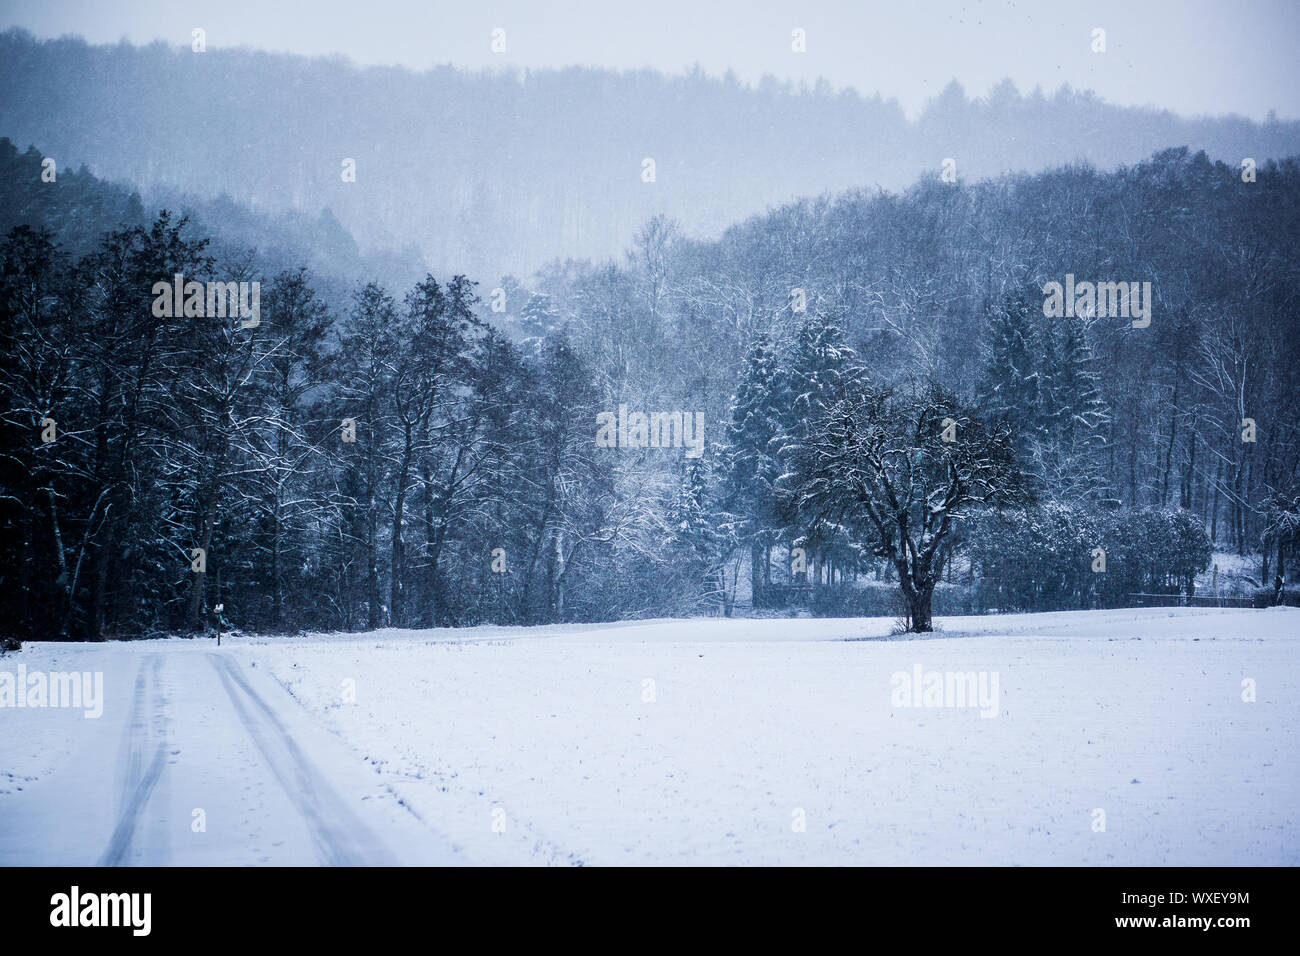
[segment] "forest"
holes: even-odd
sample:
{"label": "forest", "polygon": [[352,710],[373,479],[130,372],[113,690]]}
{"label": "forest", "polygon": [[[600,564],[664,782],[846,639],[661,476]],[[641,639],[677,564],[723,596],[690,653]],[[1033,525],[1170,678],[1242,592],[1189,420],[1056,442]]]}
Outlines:
{"label": "forest", "polygon": [[[346,283],[261,231],[232,229],[215,206],[189,216],[145,203],[85,171],[43,181],[41,151],[0,144],[0,530],[0,613],[13,637],[99,639],[234,629],[262,632],[601,620],[706,613],[892,613],[920,631],[940,612],[1127,606],[1135,594],[1191,597],[1215,550],[1252,557],[1260,591],[1279,590],[1295,569],[1300,509],[1300,350],[1293,332],[1300,301],[1300,166],[1294,158],[1246,170],[1179,148],[1106,172],[1081,163],[969,182],[926,175],[903,191],[851,191],[788,203],[702,241],[665,215],[646,219],[620,261],[556,260],[526,279],[448,274],[395,283],[339,236]],[[230,316],[155,313],[153,287],[178,275],[200,282],[259,282],[260,321],[249,329]],[[621,406],[701,416],[704,452],[596,441],[602,416]],[[1045,288],[1069,275],[1099,283],[1150,283],[1149,323],[1083,308],[1071,317],[1047,315]]]}

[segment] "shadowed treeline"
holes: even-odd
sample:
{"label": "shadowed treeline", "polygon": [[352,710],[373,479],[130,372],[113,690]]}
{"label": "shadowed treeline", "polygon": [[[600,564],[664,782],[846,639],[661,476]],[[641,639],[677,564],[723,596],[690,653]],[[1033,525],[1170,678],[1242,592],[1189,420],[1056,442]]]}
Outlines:
{"label": "shadowed treeline", "polygon": [[[1109,174],[1078,166],[966,185],[926,180],[902,194],[853,194],[792,204],[732,228],[718,242],[694,242],[662,217],[644,223],[622,265],[572,260],[490,290],[459,275],[393,288],[362,276],[342,291],[285,262],[281,253],[207,241],[209,225],[152,212],[86,173],[42,183],[39,155],[9,152],[0,271],[0,606],[8,631],[28,637],[105,637],[228,626],[265,630],[610,619],[783,604],[802,587],[821,613],[859,613],[865,581],[907,593],[911,616],[929,614],[936,587],[959,606],[1065,607],[1124,604],[1130,590],[1189,590],[1213,544],[1262,555],[1261,580],[1293,565],[1297,514],[1297,313],[1300,171],[1294,160],[1261,166],[1256,180],[1182,149]],[[693,459],[681,448],[599,447],[598,421],[620,407],[702,413],[705,453]],[[1150,325],[1104,315],[1046,318],[1043,287],[1071,275],[1090,281],[1152,283]],[[178,274],[193,282],[260,281],[260,320],[158,311],[153,286]],[[1097,576],[1095,548],[1107,552],[1106,578]]]}

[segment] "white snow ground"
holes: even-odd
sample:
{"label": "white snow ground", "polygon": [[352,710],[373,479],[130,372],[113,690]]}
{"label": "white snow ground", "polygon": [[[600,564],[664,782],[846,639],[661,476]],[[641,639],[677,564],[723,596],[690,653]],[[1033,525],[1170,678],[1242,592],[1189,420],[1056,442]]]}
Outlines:
{"label": "white snow ground", "polygon": [[[80,710],[0,707],[0,864],[877,864],[1296,865],[1300,855],[1300,609],[1269,610],[1159,609],[950,618],[928,639],[887,639],[889,619],[665,620],[604,625],[380,632],[291,638],[86,645],[34,643],[0,660],[0,672],[103,671],[104,716],[87,720]],[[997,717],[983,718],[978,707],[895,707],[892,674],[921,670],[997,674]],[[1244,679],[1255,681],[1255,702],[1243,701]]]}

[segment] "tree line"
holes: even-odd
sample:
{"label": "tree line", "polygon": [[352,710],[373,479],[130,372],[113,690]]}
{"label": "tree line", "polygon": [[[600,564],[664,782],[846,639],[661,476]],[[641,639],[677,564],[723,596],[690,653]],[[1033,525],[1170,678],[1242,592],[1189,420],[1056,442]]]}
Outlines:
{"label": "tree line", "polygon": [[[1300,163],[1226,164],[1178,147],[1109,173],[1081,164],[967,184],[926,175],[905,193],[858,192],[800,200],[730,228],[718,242],[695,242],[664,218],[646,224],[623,263],[557,262],[541,272],[511,323],[524,335],[562,327],[589,346],[605,389],[636,404],[648,393],[697,403],[731,431],[720,453],[718,511],[730,516],[725,530],[749,554],[740,559],[752,593],[780,604],[779,585],[797,583],[787,554],[810,529],[781,510],[778,480],[791,463],[778,452],[809,410],[808,398],[858,364],[880,385],[911,389],[937,382],[965,404],[974,420],[1005,425],[1034,508],[1064,502],[1138,527],[1144,511],[1187,512],[1204,528],[1212,547],[1254,557],[1256,585],[1294,576],[1296,530],[1300,520],[1300,341],[1295,334],[1300,298]],[[1150,284],[1150,321],[1085,311],[1067,318],[1054,316],[1049,289],[1069,276],[1092,283]],[[812,582],[893,574],[861,537],[846,532],[817,545]],[[973,514],[943,551],[944,573],[974,585],[981,566],[972,567]],[[1092,558],[1076,551],[1070,558],[1088,570]],[[1192,526],[1181,519],[1158,523],[1169,529]],[[1165,576],[1137,575],[1152,585]]]}
{"label": "tree line", "polygon": [[[141,223],[114,204],[84,207],[102,234],[69,250],[36,216],[10,230],[0,249],[0,597],[7,629],[20,636],[95,638],[236,627],[259,631],[595,620],[781,605],[783,588],[846,593],[867,579],[898,588],[909,627],[929,628],[936,586],[949,579],[986,595],[982,605],[1018,609],[1123,603],[1130,588],[1188,590],[1213,546],[1257,555],[1263,581],[1294,563],[1297,486],[1297,163],[1261,165],[1257,180],[1182,149],[1106,175],[1081,165],[965,186],[927,177],[910,190],[801,201],[735,227],[715,243],[692,240],[666,218],[649,220],[622,262],[558,261],[528,281],[427,277],[402,289],[362,280],[343,292],[305,267],[263,269],[274,258],[211,244],[205,225],[164,211]],[[1099,281],[1151,281],[1154,299],[1150,326],[1092,313],[1065,320],[1044,315],[1043,287],[1069,273]],[[621,406],[703,413],[705,453],[597,445],[599,416]],[[153,287],[180,274],[187,282],[261,282],[260,321],[181,310],[158,316]],[[1108,551],[1110,579],[1093,578],[1096,547]]]}

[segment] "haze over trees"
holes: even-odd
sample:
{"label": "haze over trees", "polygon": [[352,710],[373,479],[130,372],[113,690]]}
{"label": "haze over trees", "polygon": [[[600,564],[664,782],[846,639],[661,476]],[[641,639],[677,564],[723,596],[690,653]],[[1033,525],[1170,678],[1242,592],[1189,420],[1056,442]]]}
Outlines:
{"label": "haze over trees", "polygon": [[[1300,123],[1273,120],[1260,124],[1240,118],[1181,118],[1165,111],[1117,107],[1073,90],[1017,90],[1009,81],[974,99],[953,81],[913,120],[893,101],[819,85],[804,89],[768,78],[752,88],[729,76],[581,69],[476,74],[442,65],[420,73],[394,68],[357,68],[341,58],[315,59],[209,45],[201,55],[183,46],[89,45],[75,38],[39,41],[20,30],[0,33],[0,133],[23,147],[35,143],[63,169],[87,164],[101,178],[133,184],[152,209],[225,197],[260,214],[294,211],[309,225],[328,208],[367,254],[415,247],[436,274],[528,275],[556,255],[600,259],[628,246],[643,223],[662,213],[695,237],[715,237],[733,223],[799,197],[856,188],[902,190],[950,157],[966,182],[1011,171],[1032,172],[1077,161],[1103,169],[1132,164],[1169,145],[1184,145],[1235,166],[1246,156],[1262,162],[1300,153]],[[655,159],[655,182],[642,181],[644,159]],[[355,160],[355,182],[342,181],[343,160]],[[232,203],[209,226],[216,231],[236,212]]]}

